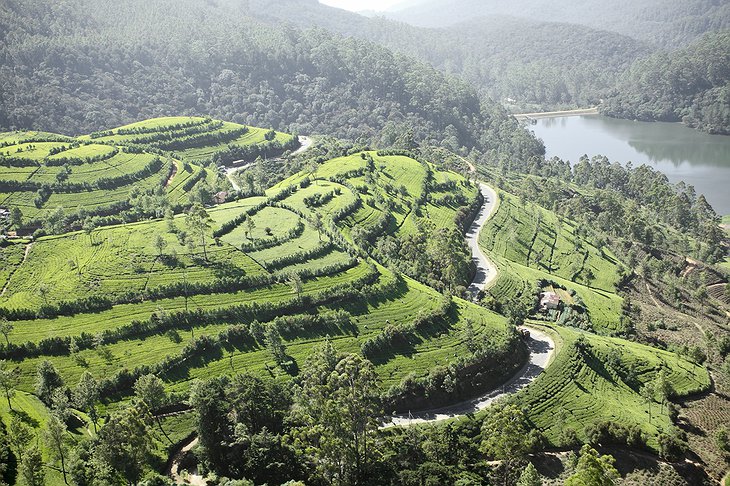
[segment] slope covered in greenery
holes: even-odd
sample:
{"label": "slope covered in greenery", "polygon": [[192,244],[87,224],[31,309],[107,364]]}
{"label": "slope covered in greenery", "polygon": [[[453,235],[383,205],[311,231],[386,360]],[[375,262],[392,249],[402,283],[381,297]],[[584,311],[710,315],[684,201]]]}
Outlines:
{"label": "slope covered in greenery", "polygon": [[611,116],[648,121],[681,121],[689,126],[711,133],[730,134],[730,40],[730,31],[706,35],[685,48],[674,52],[660,53],[634,64],[606,101],[601,111]]}
{"label": "slope covered in greenery", "polygon": [[228,181],[220,177],[214,164],[221,165],[237,161],[253,162],[257,157],[278,156],[299,146],[298,137],[278,132],[200,117],[165,117],[141,122],[76,138],[41,132],[7,132],[0,135],[0,206],[20,211],[10,222],[15,229],[43,227],[47,233],[58,233],[70,225],[78,229],[92,217],[87,227],[139,219],[140,215],[163,215],[166,210],[190,205],[191,198],[208,202],[211,193],[228,187]]}
{"label": "slope covered in greenery", "polygon": [[698,393],[710,388],[710,377],[704,367],[672,354],[620,339],[603,337],[560,327],[550,327],[559,342],[557,357],[541,378],[516,399],[525,408],[530,418],[555,447],[578,440],[606,445],[610,443],[638,446],[644,441],[654,450],[669,453],[673,431],[669,399]]}
{"label": "slope covered in greenery", "polygon": [[508,15],[542,21],[565,22],[607,30],[662,45],[673,46],[685,44],[707,32],[725,29],[730,26],[730,8],[725,2],[710,0],[681,1],[677,0],[655,0],[640,2],[621,0],[609,4],[595,0],[577,3],[566,0],[557,1],[531,0],[517,3],[494,0],[460,0],[445,2],[438,0],[428,0],[400,11],[386,14],[390,17],[416,25],[441,26],[463,22],[478,17],[498,15]]}
{"label": "slope covered in greenery", "polygon": [[[319,30],[300,31],[280,25],[266,24],[251,18],[245,2],[173,2],[168,0],[120,2],[88,0],[58,4],[34,0],[14,0],[2,5],[1,24],[4,37],[0,81],[5,108],[0,116],[0,128],[46,127],[69,134],[99,130],[154,116],[204,113],[237,123],[275,128],[289,133],[326,134],[352,140],[365,139],[386,146],[408,146],[410,139],[444,143],[455,149],[465,147],[524,156],[542,154],[542,146],[494,103],[479,97],[474,89],[421,63],[366,42],[344,38]],[[45,46],[41,52],[33,48],[38,42]],[[41,56],[29,64],[21,60]]]}
{"label": "slope covered in greenery", "polygon": [[514,306],[524,306],[526,312],[533,312],[539,291],[543,290],[538,282],[549,282],[576,296],[565,294],[562,299],[568,304],[584,309],[585,315],[569,316],[566,310],[563,322],[567,319],[572,325],[606,333],[623,333],[626,329],[622,317],[622,298],[616,293],[625,268],[607,248],[596,248],[575,223],[508,193],[499,192],[500,202],[498,209],[482,230],[479,242],[486,254],[493,258],[499,269],[499,278],[487,292],[491,305],[510,309],[515,312]]}
{"label": "slope covered in greenery", "polygon": [[225,165],[235,161],[252,161],[260,156],[266,158],[280,155],[285,151],[297,148],[299,144],[295,136],[255,127],[251,127],[209,118],[193,117],[163,117],[134,123],[114,129],[93,133],[78,140],[89,140],[96,143],[127,146],[143,150],[159,151],[183,161],[201,163],[214,162],[219,165]]}
{"label": "slope covered in greenery", "polygon": [[[47,423],[47,409],[35,396],[38,367],[53,365],[66,387],[74,389],[88,371],[98,380],[104,414],[117,410],[133,394],[135,379],[152,372],[161,378],[179,406],[197,378],[205,380],[243,371],[286,381],[295,376],[316,345],[328,340],[339,351],[366,355],[375,365],[381,395],[391,409],[439,404],[499,383],[521,365],[525,350],[504,317],[456,297],[446,296],[406,276],[384,268],[367,256],[379,238],[417,234],[426,220],[433,217],[443,228],[459,233],[459,214],[477,198],[476,188],[463,177],[406,156],[372,152],[358,152],[304,170],[268,189],[265,195],[244,198],[210,208],[204,217],[198,204],[188,214],[36,239],[30,247],[21,242],[0,248],[3,260],[12,264],[11,273],[3,275],[0,313],[14,326],[0,352],[18,374],[17,394],[11,400],[13,407],[37,418],[37,428]],[[92,427],[82,409],[72,412],[83,425],[69,436],[78,442]],[[474,354],[474,342],[489,350],[489,360]],[[429,398],[417,404],[400,399],[408,394]],[[60,475],[50,472],[51,484],[61,482]],[[18,251],[27,249],[27,257],[18,259]],[[428,274],[448,282],[447,275]],[[47,461],[53,461],[50,450],[44,450]],[[3,403],[3,418],[10,418]]]}

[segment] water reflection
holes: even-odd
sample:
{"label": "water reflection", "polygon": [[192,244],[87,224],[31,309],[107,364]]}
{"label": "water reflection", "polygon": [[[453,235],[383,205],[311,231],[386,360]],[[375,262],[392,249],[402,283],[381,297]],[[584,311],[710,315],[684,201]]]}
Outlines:
{"label": "water reflection", "polygon": [[703,193],[720,214],[730,214],[730,137],[703,133],[674,123],[652,123],[613,119],[600,116],[578,116],[542,119],[530,128],[545,142],[548,157],[557,156],[575,163],[582,154],[592,155],[601,154],[621,163],[632,161],[635,166],[646,163],[665,173],[672,182],[684,181],[696,187],[698,193]]}

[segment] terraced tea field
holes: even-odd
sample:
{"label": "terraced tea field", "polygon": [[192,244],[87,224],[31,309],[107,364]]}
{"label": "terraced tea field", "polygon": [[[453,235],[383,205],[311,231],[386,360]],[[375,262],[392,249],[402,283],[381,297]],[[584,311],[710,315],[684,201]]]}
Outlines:
{"label": "terraced tea field", "polygon": [[199,117],[162,117],[134,123],[113,129],[84,136],[79,139],[105,144],[134,146],[139,148],[160,151],[181,160],[199,163],[216,162],[224,165],[237,160],[253,160],[258,156],[269,158],[277,156],[287,150],[294,150],[298,145],[297,137],[256,127],[249,127],[234,123]]}
{"label": "terraced tea field", "polygon": [[681,397],[707,390],[710,386],[710,378],[705,368],[674,354],[616,338],[604,337],[556,326],[544,327],[554,335],[558,344],[558,352],[553,364],[529,387],[516,399],[526,408],[529,417],[556,447],[574,432],[580,440],[586,440],[586,427],[609,421],[626,426],[637,426],[648,437],[648,446],[658,449],[657,435],[670,429],[671,423],[666,405],[662,403],[658,393],[648,402],[640,393],[641,387],[656,380],[661,369],[666,375],[666,382],[670,385],[673,397]]}
{"label": "terraced tea field", "polygon": [[607,249],[598,249],[579,234],[578,229],[573,222],[557,217],[555,213],[531,204],[522,205],[515,197],[502,191],[498,210],[485,226],[480,235],[480,246],[494,261],[500,271],[499,277],[488,293],[503,302],[518,299],[531,302],[535,293],[535,283],[539,280],[553,281],[575,292],[588,310],[591,321],[598,332],[615,333],[623,331],[620,319],[623,299],[615,293],[622,265]]}
{"label": "terraced tea field", "polygon": [[[184,215],[175,216],[172,229],[167,221],[155,220],[41,238],[33,243],[24,262],[25,244],[12,244],[0,250],[12,269],[4,275],[7,290],[0,300],[0,310],[12,320],[11,347],[2,351],[15,359],[21,378],[19,398],[33,392],[36,368],[44,360],[54,363],[66,383],[74,385],[86,369],[94,372],[111,399],[106,405],[111,408],[130,393],[128,377],[153,371],[165,379],[169,391],[185,392],[192,379],[246,370],[286,377],[297,371],[277,365],[264,339],[254,330],[256,325],[279,327],[288,356],[294,364],[303,362],[315,344],[329,338],[342,351],[359,352],[364,342],[381,334],[386,326],[406,326],[437,310],[445,298],[432,289],[406,277],[399,277],[359,254],[345,236],[355,227],[354,217],[364,205],[380,214],[400,208],[410,216],[414,204],[429,197],[429,177],[454,184],[434,190],[429,208],[440,213],[443,224],[453,224],[460,201],[468,201],[475,190],[456,174],[439,172],[434,166],[401,156],[383,156],[370,152],[325,162],[315,174],[301,173],[267,190],[267,197],[252,197],[210,208],[211,226],[205,249],[181,243],[176,232],[188,230]],[[477,337],[497,344],[506,338],[507,321],[500,315],[454,297],[447,313],[420,327],[410,338],[373,354],[384,392],[408,376],[424,378],[434,366],[446,366],[469,353],[463,334],[467,318]],[[403,231],[406,217],[396,218],[396,226],[372,223],[373,235]],[[294,286],[291,275],[299,275],[300,284]],[[80,302],[96,302],[87,310]],[[158,234],[164,242],[162,249],[157,243]],[[71,337],[78,348],[71,352]],[[448,203],[441,199],[451,193]]]}

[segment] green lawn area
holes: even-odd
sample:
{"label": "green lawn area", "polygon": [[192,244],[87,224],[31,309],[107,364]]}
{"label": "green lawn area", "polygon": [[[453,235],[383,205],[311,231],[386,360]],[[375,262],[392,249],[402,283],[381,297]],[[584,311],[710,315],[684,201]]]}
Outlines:
{"label": "green lawn area", "polygon": [[[96,230],[91,235],[81,232],[70,233],[61,236],[41,238],[33,244],[26,262],[17,269],[10,281],[5,294],[0,299],[0,304],[9,307],[34,307],[44,302],[37,289],[43,285],[49,289],[47,302],[78,299],[96,295],[114,297],[188,279],[192,282],[210,282],[233,272],[250,275],[263,273],[263,269],[248,256],[226,243],[217,246],[211,237],[206,240],[209,262],[202,261],[202,249],[198,248],[192,253],[186,245],[181,244],[175,234],[168,233],[166,223],[161,220],[108,227]],[[157,235],[161,235],[166,242],[165,255],[177,254],[177,263],[160,258],[155,244]],[[175,219],[180,230],[185,228],[184,215]]]}

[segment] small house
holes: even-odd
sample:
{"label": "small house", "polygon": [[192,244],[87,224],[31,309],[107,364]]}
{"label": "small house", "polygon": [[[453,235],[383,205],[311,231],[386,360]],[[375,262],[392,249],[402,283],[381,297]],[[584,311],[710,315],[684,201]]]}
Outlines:
{"label": "small house", "polygon": [[549,310],[553,310],[558,309],[560,302],[560,298],[557,293],[549,291],[540,293],[540,310],[544,312]]}
{"label": "small house", "polygon": [[226,191],[221,191],[217,193],[216,193],[214,197],[216,204],[221,204],[225,203],[228,197],[228,192]]}

